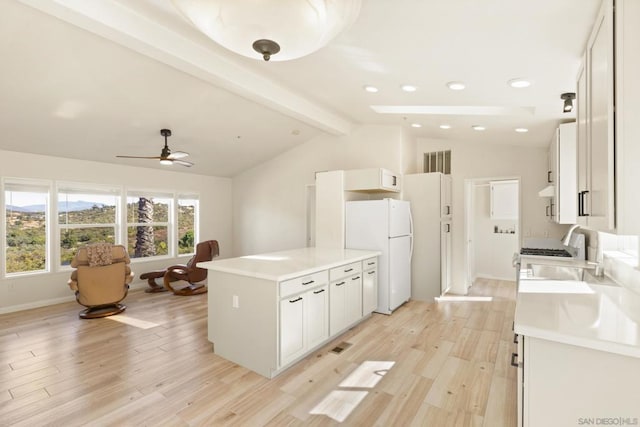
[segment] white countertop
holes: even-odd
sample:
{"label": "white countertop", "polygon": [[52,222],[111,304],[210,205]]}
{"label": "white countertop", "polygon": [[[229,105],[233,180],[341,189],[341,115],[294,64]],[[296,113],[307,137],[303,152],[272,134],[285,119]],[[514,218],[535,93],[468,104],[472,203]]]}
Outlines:
{"label": "white countertop", "polygon": [[640,358],[640,295],[622,286],[587,283],[583,281],[521,280],[517,298],[514,329],[517,334]]}
{"label": "white countertop", "polygon": [[198,263],[198,267],[211,270],[276,281],[281,281],[306,275],[321,270],[328,269],[349,263],[359,261],[380,255],[380,251],[344,249],[301,248],[292,250],[224,259]]}

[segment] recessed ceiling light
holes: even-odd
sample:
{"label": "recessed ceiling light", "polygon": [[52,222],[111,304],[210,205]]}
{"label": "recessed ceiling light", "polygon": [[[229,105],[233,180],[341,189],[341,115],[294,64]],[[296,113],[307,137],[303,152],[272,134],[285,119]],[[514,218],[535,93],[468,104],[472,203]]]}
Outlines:
{"label": "recessed ceiling light", "polygon": [[447,124],[443,124],[439,126],[442,129],[450,129],[451,127],[451,126]]}
{"label": "recessed ceiling light", "polygon": [[513,87],[514,88],[525,88],[531,86],[531,82],[528,80],[521,78],[515,78],[517,79],[512,79],[508,81],[509,86]]}
{"label": "recessed ceiling light", "polygon": [[519,133],[524,133],[528,132],[528,129],[526,128],[516,128],[515,131]]}
{"label": "recessed ceiling light", "polygon": [[412,122],[411,127],[416,128],[421,128],[422,126],[421,124],[417,123],[413,123]]}
{"label": "recessed ceiling light", "polygon": [[380,90],[378,88],[370,85],[366,85],[362,88],[366,91],[372,93],[376,93]]}
{"label": "recessed ceiling light", "polygon": [[401,89],[406,92],[415,92],[417,89],[417,87],[412,85],[406,84],[405,84],[401,86]]}
{"label": "recessed ceiling light", "polygon": [[484,126],[478,125],[473,125],[472,128],[477,131],[484,131],[486,128]]}
{"label": "recessed ceiling light", "polygon": [[466,85],[462,82],[457,81],[447,82],[447,87],[452,90],[461,90],[465,89]]}

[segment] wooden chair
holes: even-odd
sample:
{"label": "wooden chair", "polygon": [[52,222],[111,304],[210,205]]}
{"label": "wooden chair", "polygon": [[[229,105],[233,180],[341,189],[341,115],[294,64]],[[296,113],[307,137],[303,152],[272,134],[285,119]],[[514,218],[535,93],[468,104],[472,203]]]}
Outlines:
{"label": "wooden chair", "polygon": [[[165,269],[144,273],[139,278],[148,280],[149,288],[144,291],[150,293],[162,292],[167,290],[171,291],[176,295],[186,296],[199,294],[207,292],[207,288],[203,282],[207,277],[208,270],[196,267],[196,263],[210,261],[215,257],[219,256],[219,246],[217,240],[208,240],[197,244],[195,254],[186,264],[173,265]],[[189,283],[186,287],[178,288],[170,284],[177,281],[185,281]],[[163,286],[159,285],[155,280],[163,277]]]}
{"label": "wooden chair", "polygon": [[130,269],[130,258],[124,246],[105,243],[97,243],[80,248],[71,263],[71,267],[75,268],[71,275],[68,284],[75,293],[77,302],[87,308],[79,313],[79,318],[86,319],[104,317],[120,313],[126,309],[125,305],[120,303],[127,295],[130,283],[134,276]]}

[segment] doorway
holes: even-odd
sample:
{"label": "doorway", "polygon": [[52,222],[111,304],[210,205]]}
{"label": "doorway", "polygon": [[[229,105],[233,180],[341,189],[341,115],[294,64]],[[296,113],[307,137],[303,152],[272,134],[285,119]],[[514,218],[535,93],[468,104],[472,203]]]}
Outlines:
{"label": "doorway", "polygon": [[513,269],[512,262],[513,254],[519,251],[521,235],[521,213],[520,177],[492,177],[490,178],[477,178],[465,180],[465,200],[466,288],[471,287],[477,278],[483,278],[503,280],[513,280]]}

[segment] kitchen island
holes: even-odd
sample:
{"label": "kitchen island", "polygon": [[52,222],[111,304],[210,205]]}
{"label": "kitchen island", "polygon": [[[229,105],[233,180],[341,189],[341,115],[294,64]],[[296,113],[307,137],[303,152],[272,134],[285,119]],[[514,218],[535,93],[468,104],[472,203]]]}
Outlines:
{"label": "kitchen island", "polygon": [[519,425],[529,426],[610,425],[640,425],[640,322],[640,295],[607,279],[594,278],[586,275],[586,280],[547,280],[536,278],[521,280],[517,295],[514,329],[517,335],[518,352],[513,354],[518,360],[518,385]]}
{"label": "kitchen island", "polygon": [[213,344],[216,354],[271,379],[316,349],[330,341],[370,315],[377,306],[377,251],[340,249],[303,248],[299,249],[198,263],[198,267],[208,268],[208,338]]}

